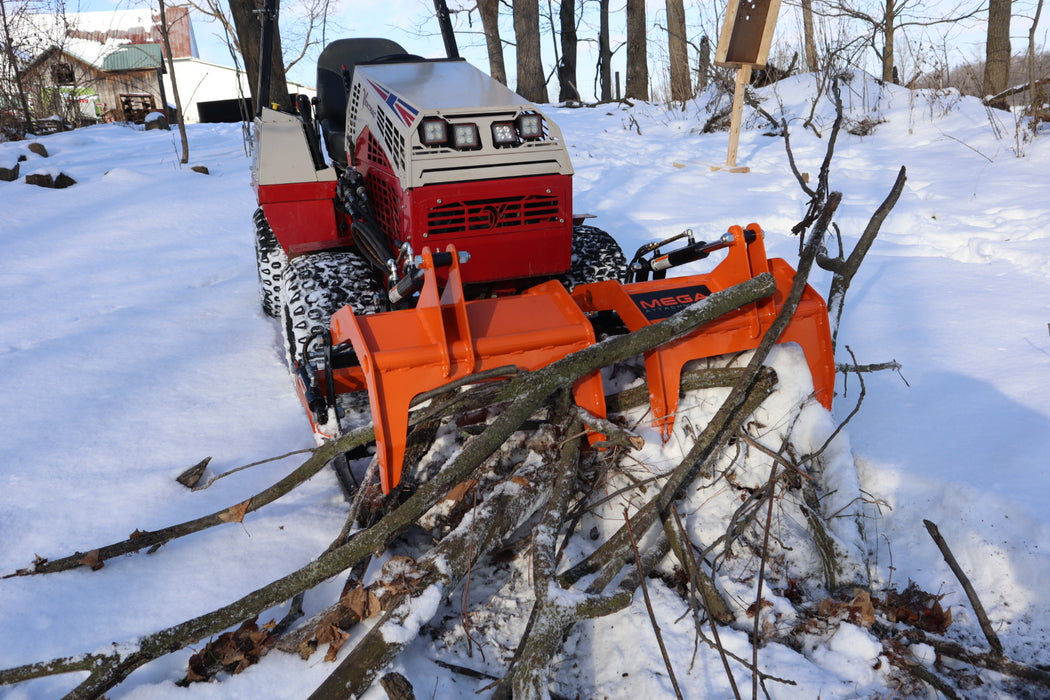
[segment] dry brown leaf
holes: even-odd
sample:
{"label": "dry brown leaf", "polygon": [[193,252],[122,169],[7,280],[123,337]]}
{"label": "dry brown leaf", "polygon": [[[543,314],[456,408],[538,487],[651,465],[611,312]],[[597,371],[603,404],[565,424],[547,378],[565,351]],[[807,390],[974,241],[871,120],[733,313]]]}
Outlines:
{"label": "dry brown leaf", "polygon": [[875,610],[869,592],[865,590],[857,588],[854,592],[854,596],[849,606],[851,621],[860,626],[868,629],[875,621]]}
{"label": "dry brown leaf", "polygon": [[104,567],[104,562],[101,557],[99,549],[94,549],[87,553],[81,558],[77,560],[78,564],[89,567],[94,571],[96,571]]}
{"label": "dry brown leaf", "polygon": [[218,515],[219,519],[224,522],[233,522],[242,523],[251,503],[251,499],[230,507]]}
{"label": "dry brown leaf", "polygon": [[382,605],[379,599],[372,591],[360,586],[346,593],[342,598],[340,602],[357,616],[359,620],[367,619],[379,614],[382,610]]}
{"label": "dry brown leaf", "polygon": [[753,603],[747,608],[746,613],[748,617],[753,618],[757,611],[759,606],[764,609],[765,608],[773,608],[773,603],[763,598],[759,602]]}
{"label": "dry brown leaf", "polygon": [[336,624],[325,624],[319,625],[315,631],[315,639],[318,644],[323,644],[330,643],[340,638],[344,633]]}
{"label": "dry brown leaf", "polygon": [[178,476],[176,480],[181,484],[188,488],[192,488],[196,486],[200,480],[211,459],[210,455],[197,464],[191,467]]}
{"label": "dry brown leaf", "polygon": [[318,644],[317,640],[313,638],[302,641],[298,649],[299,656],[303,661],[308,660],[312,654],[316,651]]}
{"label": "dry brown leaf", "polygon": [[446,501],[453,501],[457,502],[463,499],[469,491],[476,487],[478,483],[476,479],[468,479],[461,482],[451,489],[446,495],[444,499]]}
{"label": "dry brown leaf", "polygon": [[414,559],[406,556],[394,556],[383,565],[380,578],[375,585],[393,594],[411,593],[418,589],[425,572],[419,568]]}
{"label": "dry brown leaf", "polygon": [[336,629],[339,637],[329,642],[329,646],[324,659],[327,662],[334,662],[340,649],[349,637],[349,633]]}
{"label": "dry brown leaf", "polygon": [[142,536],[148,534],[147,532],[137,529],[132,533],[130,534],[129,539],[134,539]]}

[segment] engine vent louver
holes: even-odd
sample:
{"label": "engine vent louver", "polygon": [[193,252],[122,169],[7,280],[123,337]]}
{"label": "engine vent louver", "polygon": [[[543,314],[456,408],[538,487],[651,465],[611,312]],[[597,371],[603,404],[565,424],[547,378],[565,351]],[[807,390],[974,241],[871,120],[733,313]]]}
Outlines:
{"label": "engine vent louver", "polygon": [[387,148],[391,163],[397,172],[403,173],[405,169],[405,139],[395,127],[387,114],[382,111],[377,111],[376,115],[378,128]]}
{"label": "engine vent louver", "polygon": [[361,86],[358,82],[352,89],[349,101],[349,107],[347,111],[346,125],[348,133],[352,133],[352,127],[356,124],[357,120],[362,90]]}
{"label": "engine vent louver", "polygon": [[374,215],[386,235],[392,239],[399,239],[399,203],[398,190],[394,176],[390,172],[390,166],[382,148],[371,132],[368,133],[366,156],[373,167],[369,168],[365,180]]}
{"label": "engine vent louver", "polygon": [[555,196],[531,196],[508,197],[460,202],[436,206],[427,213],[427,226],[429,235],[437,235],[466,232],[493,231],[504,229],[546,224],[559,221],[559,201]]}

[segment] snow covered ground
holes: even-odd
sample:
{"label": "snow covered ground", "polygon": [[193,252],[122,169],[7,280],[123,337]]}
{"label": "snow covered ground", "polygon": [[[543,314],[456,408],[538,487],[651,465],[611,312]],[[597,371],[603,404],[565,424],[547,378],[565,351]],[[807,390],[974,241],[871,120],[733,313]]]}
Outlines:
{"label": "snow covered ground", "polygon": [[[294,457],[257,467],[192,494],[173,480],[177,473],[211,455],[211,474],[314,444],[283,363],[275,324],[258,307],[251,218],[255,205],[239,126],[191,126],[191,163],[207,165],[210,176],[178,166],[177,134],[106,125],[41,138],[51,157],[28,153],[25,142],[0,144],[0,168],[26,154],[21,173],[66,173],[78,184],[60,191],[0,181],[0,575],[32,565],[34,556],[55,558],[225,508],[264,488],[300,462]],[[847,344],[862,364],[898,360],[903,373],[867,374],[865,403],[846,430],[862,491],[882,506],[867,526],[872,582],[902,588],[911,580],[953,608],[951,635],[983,648],[970,603],[922,525],[925,518],[938,524],[983,601],[1009,656],[1030,664],[1050,664],[1050,510],[1050,232],[1050,134],[1031,141],[1018,136],[1013,119],[953,94],[884,89],[858,76],[842,90],[852,124],[875,124],[871,135],[840,134],[831,171],[831,186],[845,195],[836,220],[849,247],[905,165],[909,181],[846,298],[838,361],[848,361]],[[0,668],[114,647],[232,601],[309,561],[325,548],[343,524],[345,506],[334,476],[327,470],[285,498],[237,523],[171,543],[156,553],[108,561],[102,570],[0,580]],[[771,252],[792,261],[799,245],[788,231],[804,214],[806,198],[788,169],[783,139],[765,135],[769,124],[749,110],[738,156],[748,175],[709,169],[725,160],[726,133],[700,134],[709,108],[701,100],[681,110],[652,105],[550,110],[571,145],[577,210],[592,213],[629,253],[646,241],[691,228],[708,241],[733,224],[761,223]],[[630,608],[572,635],[558,680],[586,697],[673,697],[640,595]],[[774,698],[887,697],[894,691],[875,639],[863,628],[847,624],[800,652],[775,643],[760,650],[764,671],[799,683],[769,687]],[[147,665],[107,696],[113,698],[306,697],[332,665],[276,653],[224,682],[177,688],[191,649]],[[692,668],[693,633],[684,602],[665,586],[651,589],[686,698],[724,698],[729,693],[718,656],[705,650]],[[795,160],[815,178],[825,151],[832,115],[823,103],[814,121],[824,140],[803,127],[814,78],[803,76],[762,91],[766,112],[789,117]],[[485,683],[435,667],[435,642],[422,636],[397,665],[423,697],[472,697]],[[0,699],[56,697],[79,682],[71,675],[0,689]],[[840,386],[833,418],[845,419],[860,392],[855,376]],[[309,613],[337,598],[342,582],[334,579],[306,598]],[[734,651],[751,654],[745,633],[727,630],[722,641]],[[829,277],[817,270],[812,283],[825,294]],[[987,697],[1022,697],[1002,688]]]}

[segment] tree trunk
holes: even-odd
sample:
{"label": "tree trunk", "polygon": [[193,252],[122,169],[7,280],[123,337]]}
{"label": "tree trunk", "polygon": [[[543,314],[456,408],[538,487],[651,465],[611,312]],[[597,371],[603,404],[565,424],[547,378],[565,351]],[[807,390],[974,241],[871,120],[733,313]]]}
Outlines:
{"label": "tree trunk", "polygon": [[506,85],[507,81],[502,42],[499,31],[499,0],[478,0],[478,6],[483,29],[486,39],[486,46],[491,77]]}
{"label": "tree trunk", "polygon": [[665,0],[667,22],[671,99],[680,102],[684,102],[693,96],[689,74],[688,53],[685,14],[683,0]]}
{"label": "tree trunk", "polygon": [[613,99],[612,88],[612,71],[611,64],[612,54],[610,38],[609,12],[610,8],[610,0],[599,0],[600,15],[598,72],[600,87],[600,100],[607,103]]}
{"label": "tree trunk", "polygon": [[573,100],[577,101],[581,99],[577,86],[577,44],[575,0],[561,0],[559,7],[561,58],[558,67],[559,93],[559,101],[565,102]]}
{"label": "tree trunk", "polygon": [[625,97],[645,100],[649,100],[645,3],[644,0],[627,0],[626,11],[627,20],[626,75]]}
{"label": "tree trunk", "polygon": [[1029,93],[1030,117],[1031,130],[1034,136],[1037,132],[1039,124],[1038,114],[1043,105],[1045,92],[1041,86],[1036,83],[1036,59],[1035,44],[1036,32],[1039,22],[1043,5],[1043,0],[1038,1],[1029,32],[1029,43],[1027,55],[1027,66],[1029,81],[1031,88]]}
{"label": "tree trunk", "polygon": [[699,45],[698,70],[697,84],[698,92],[706,88],[710,77],[711,61],[710,40],[705,34],[701,39]]}
{"label": "tree trunk", "polygon": [[[982,91],[983,96],[995,95],[1005,90],[1009,85],[1009,77],[1011,52],[1010,39],[1011,0],[989,0],[986,52]],[[1007,107],[1005,98],[988,104],[993,107],[1003,109]]]}
{"label": "tree trunk", "polygon": [[[172,89],[176,107],[176,118],[179,129],[182,149],[181,164],[187,164],[189,160],[189,147],[183,111],[176,78],[173,61],[166,17],[165,0],[159,0],[160,17],[162,37],[172,85]],[[167,104],[163,105],[166,120],[168,116]],[[161,85],[162,93],[164,87]]]}
{"label": "tree trunk", "polygon": [[547,103],[548,99],[542,63],[539,30],[539,17],[538,0],[513,0],[514,25],[517,48],[517,82],[516,91],[527,100],[538,103]]}
{"label": "tree trunk", "polygon": [[812,0],[801,0],[804,37],[804,45],[807,67],[810,72],[817,72],[819,67],[814,26]]}
{"label": "tree trunk", "polygon": [[[258,107],[260,98],[257,94],[260,61],[261,31],[260,15],[256,14],[257,10],[261,11],[263,7],[263,0],[230,0],[229,5],[236,29],[254,106]],[[282,109],[292,111],[292,105],[287,86],[282,54],[280,46],[280,31],[275,17],[274,26],[273,49],[271,61],[270,91],[263,104],[267,105],[276,104]]]}
{"label": "tree trunk", "polygon": [[886,0],[885,5],[885,13],[882,27],[884,38],[884,43],[882,55],[882,80],[887,83],[891,83],[896,82],[894,78],[894,33],[896,21],[896,17],[895,0]]}

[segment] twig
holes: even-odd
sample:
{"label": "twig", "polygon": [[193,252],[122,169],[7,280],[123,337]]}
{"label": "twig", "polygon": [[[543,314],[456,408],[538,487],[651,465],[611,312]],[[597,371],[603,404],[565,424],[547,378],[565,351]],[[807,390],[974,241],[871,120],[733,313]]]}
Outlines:
{"label": "twig", "polygon": [[608,420],[598,418],[582,408],[577,407],[577,413],[581,421],[586,427],[595,432],[603,435],[605,439],[595,444],[596,447],[622,447],[627,449],[640,450],[646,445],[644,439],[625,430]]}
{"label": "twig", "polygon": [[[800,462],[805,463],[810,461],[821,455],[838,435],[859,411],[866,394],[866,390],[863,378],[858,372],[858,381],[860,384],[860,394],[854,407],[844,420],[839,424],[831,434],[816,451],[804,457]],[[849,346],[845,346],[847,351],[856,364],[856,358]]]}
{"label": "twig", "polygon": [[846,373],[850,372],[857,373],[870,373],[888,370],[894,370],[899,372],[902,368],[901,364],[895,360],[887,362],[861,365],[859,364],[852,364],[840,363],[836,364],[836,371],[840,373]]}
{"label": "twig", "polygon": [[672,665],[653,609],[646,582],[646,575],[641,563],[637,542],[631,526],[628,510],[624,508],[623,513],[625,524],[630,540],[639,580],[650,621],[655,635],[673,688],[678,699],[684,700]]}
{"label": "twig", "polygon": [[940,693],[950,700],[961,700],[960,696],[956,694],[953,688],[946,682],[924,666],[918,663],[909,663],[903,666],[907,671],[920,680],[928,684]]}
{"label": "twig", "polygon": [[1003,656],[1003,647],[990,622],[981,602],[967,576],[958,563],[943,537],[942,537],[936,524],[924,519],[924,525],[940,550],[945,560],[961,584],[978,619],[982,631],[988,642],[992,652],[996,656]]}
{"label": "twig", "polygon": [[288,457],[301,454],[312,453],[317,448],[307,448],[286,453],[282,455],[268,458],[228,470],[228,471],[213,476],[202,485],[196,485],[191,488],[192,491],[200,491],[208,488],[214,483],[220,479],[238,472],[273,462],[282,460]]}
{"label": "twig", "polygon": [[699,580],[701,572],[690,542],[686,536],[684,526],[676,509],[670,509],[677,528],[684,553],[684,562],[694,586],[698,591],[705,609],[714,640],[714,645],[719,654],[728,680],[732,689],[735,700],[741,700],[741,696],[724,647],[721,641],[717,623],[707,586]]}
{"label": "twig", "polygon": [[[761,549],[757,577],[757,590],[756,595],[752,658],[753,667],[757,672],[758,666],[758,652],[760,644],[761,621],[763,606],[762,592],[764,581],[764,574],[767,556],[775,500],[777,468],[777,460],[773,460],[771,464],[770,473],[767,483],[768,508]],[[758,695],[759,679],[758,673],[752,673],[752,700],[757,700]]]}

